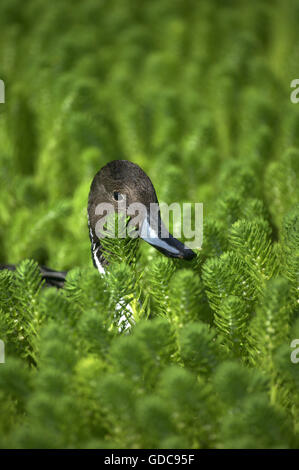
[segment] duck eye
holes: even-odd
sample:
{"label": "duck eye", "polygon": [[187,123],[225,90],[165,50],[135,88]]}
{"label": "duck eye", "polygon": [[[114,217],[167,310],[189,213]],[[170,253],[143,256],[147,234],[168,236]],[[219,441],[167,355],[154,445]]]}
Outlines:
{"label": "duck eye", "polygon": [[120,192],[116,191],[114,191],[113,196],[116,201],[119,201],[124,199],[124,197]]}

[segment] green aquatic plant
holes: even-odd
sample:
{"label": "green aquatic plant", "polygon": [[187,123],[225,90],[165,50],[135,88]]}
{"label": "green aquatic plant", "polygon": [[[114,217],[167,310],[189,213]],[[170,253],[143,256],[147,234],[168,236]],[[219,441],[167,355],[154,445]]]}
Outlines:
{"label": "green aquatic plant", "polygon": [[[5,103],[0,103],[0,264],[17,264],[16,271],[0,270],[0,338],[5,344],[5,363],[0,363],[0,448],[299,448],[299,364],[291,361],[291,341],[299,338],[298,307],[299,253],[298,138],[299,106],[290,102],[290,83],[298,72],[298,31],[299,11],[296,2],[192,0],[123,0],[71,2],[64,0],[47,4],[41,0],[0,0],[0,78],[6,83]],[[104,237],[101,242],[109,264],[103,276],[92,266],[86,211],[89,186],[96,172],[110,160],[127,159],[139,164],[153,180],[160,202],[204,202],[203,245],[192,262],[168,259],[140,239]],[[69,271],[64,289],[44,287],[38,265]],[[119,321],[125,315],[132,328],[120,328]]]}

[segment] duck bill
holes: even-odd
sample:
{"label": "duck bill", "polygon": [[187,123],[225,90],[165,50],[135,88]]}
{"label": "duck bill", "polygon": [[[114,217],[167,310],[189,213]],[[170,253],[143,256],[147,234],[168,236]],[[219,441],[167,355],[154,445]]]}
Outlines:
{"label": "duck bill", "polygon": [[157,221],[151,221],[148,217],[144,219],[139,236],[145,241],[154,247],[166,256],[170,257],[183,259],[188,260],[193,259],[196,255],[194,251],[189,248],[170,234],[167,230],[165,226],[162,221],[159,213]]}

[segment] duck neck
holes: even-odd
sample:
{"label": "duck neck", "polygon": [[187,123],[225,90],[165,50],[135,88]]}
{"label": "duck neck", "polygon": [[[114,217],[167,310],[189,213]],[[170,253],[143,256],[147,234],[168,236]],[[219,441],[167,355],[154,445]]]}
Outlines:
{"label": "duck neck", "polygon": [[104,274],[105,273],[105,269],[108,264],[108,262],[105,258],[102,251],[102,247],[100,241],[95,235],[92,229],[89,221],[88,220],[89,235],[91,243],[91,250],[92,260],[94,265],[98,270],[100,274]]}

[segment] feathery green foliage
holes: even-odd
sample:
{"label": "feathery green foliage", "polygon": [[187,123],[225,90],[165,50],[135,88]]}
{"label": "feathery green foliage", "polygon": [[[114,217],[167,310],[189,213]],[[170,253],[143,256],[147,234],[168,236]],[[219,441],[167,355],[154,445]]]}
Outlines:
{"label": "feathery green foliage", "polygon": [[[16,272],[0,270],[0,339],[5,343],[5,363],[0,363],[0,447],[43,448],[299,448],[299,363],[291,362],[292,341],[299,338],[298,282],[299,278],[299,135],[299,106],[290,102],[290,83],[298,75],[298,1],[262,0],[247,2],[208,0],[130,0],[45,2],[41,0],[0,0],[0,77],[6,84],[6,102],[0,106],[0,263],[17,263]],[[109,263],[106,274],[100,276],[91,261],[86,211],[89,186],[97,170],[113,159],[128,159],[140,165],[153,180],[160,202],[204,202],[203,247],[192,262],[166,258],[144,242],[129,238],[113,239],[106,237],[101,241]],[[38,264],[69,271],[64,289],[43,288]],[[120,320],[126,318],[132,323],[129,332]]]}

